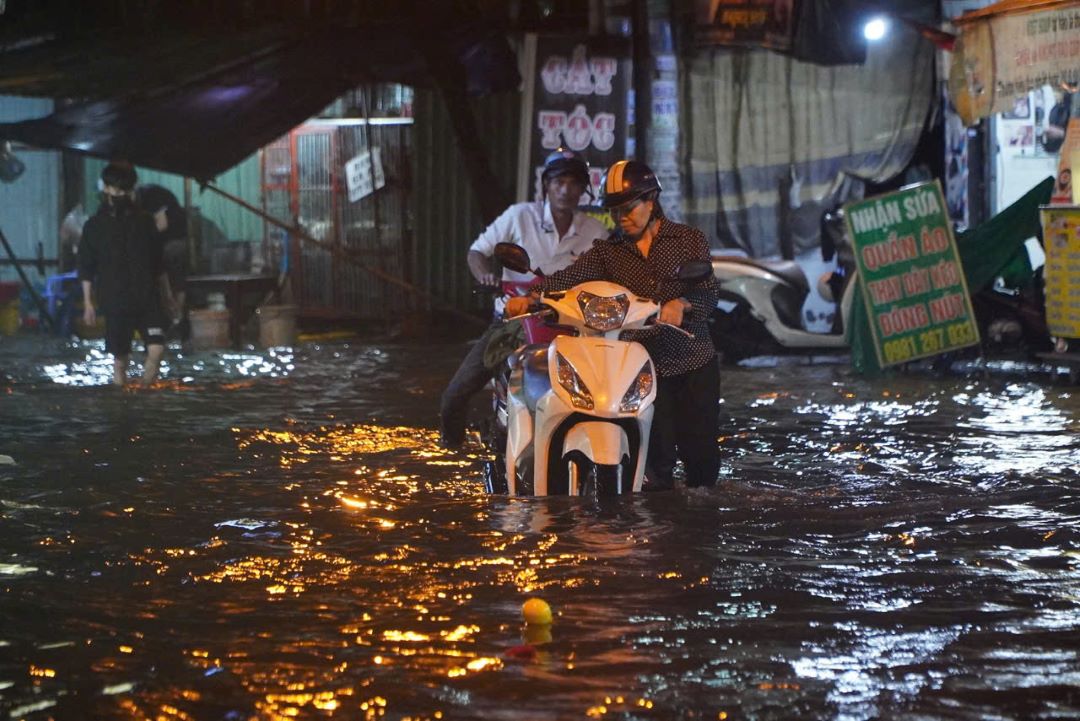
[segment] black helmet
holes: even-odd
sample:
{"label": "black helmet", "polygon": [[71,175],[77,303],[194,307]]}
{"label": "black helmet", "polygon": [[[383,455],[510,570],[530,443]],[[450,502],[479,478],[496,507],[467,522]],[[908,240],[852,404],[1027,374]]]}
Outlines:
{"label": "black helmet", "polygon": [[564,175],[570,175],[581,181],[588,190],[590,185],[589,178],[589,167],[587,162],[571,150],[561,147],[547,155],[541,177],[542,184],[546,189],[547,183],[552,179]]}
{"label": "black helmet", "polygon": [[631,160],[619,160],[607,169],[601,184],[600,198],[601,206],[608,209],[626,204],[651,193],[658,195],[661,190],[661,186],[654,172],[643,162]]}
{"label": "black helmet", "polygon": [[101,174],[101,180],[103,184],[114,187],[127,192],[134,190],[137,180],[137,175],[134,169],[130,164],[119,162],[110,162],[103,170]]}

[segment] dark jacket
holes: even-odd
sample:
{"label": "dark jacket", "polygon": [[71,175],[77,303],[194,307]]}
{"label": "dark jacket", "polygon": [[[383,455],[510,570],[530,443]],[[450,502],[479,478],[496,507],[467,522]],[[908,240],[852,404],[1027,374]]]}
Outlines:
{"label": "dark jacket", "polygon": [[117,212],[104,203],[97,213],[86,222],[79,248],[78,259],[78,279],[91,281],[95,288],[99,310],[105,314],[161,307],[159,279],[164,271],[161,245],[156,236],[156,230],[152,216],[134,208]]}

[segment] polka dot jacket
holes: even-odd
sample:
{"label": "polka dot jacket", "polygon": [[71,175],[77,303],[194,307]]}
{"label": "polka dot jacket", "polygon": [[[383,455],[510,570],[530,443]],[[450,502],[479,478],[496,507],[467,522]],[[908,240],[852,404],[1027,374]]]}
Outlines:
{"label": "polka dot jacket", "polygon": [[567,267],[547,277],[533,287],[542,291],[565,290],[581,283],[593,280],[607,280],[624,286],[636,295],[651,299],[661,304],[676,298],[684,298],[694,306],[686,314],[683,327],[695,335],[690,338],[669,328],[659,327],[623,332],[622,339],[641,342],[650,354],[660,377],[670,377],[698,369],[714,358],[716,354],[707,325],[718,299],[718,288],[714,277],[693,284],[671,280],[680,264],[693,259],[710,259],[709,246],[702,231],[664,219],[647,255],[643,256],[635,243],[613,235],[609,238],[596,240],[592,248]]}

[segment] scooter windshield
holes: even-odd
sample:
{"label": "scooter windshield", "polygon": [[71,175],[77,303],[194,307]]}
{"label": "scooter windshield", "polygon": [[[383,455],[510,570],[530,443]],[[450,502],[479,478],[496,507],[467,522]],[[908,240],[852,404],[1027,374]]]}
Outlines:
{"label": "scooter windshield", "polygon": [[616,329],[623,325],[630,303],[629,298],[624,294],[613,296],[599,296],[586,292],[580,292],[577,297],[577,301],[581,310],[583,318],[587,327],[597,331],[604,332]]}

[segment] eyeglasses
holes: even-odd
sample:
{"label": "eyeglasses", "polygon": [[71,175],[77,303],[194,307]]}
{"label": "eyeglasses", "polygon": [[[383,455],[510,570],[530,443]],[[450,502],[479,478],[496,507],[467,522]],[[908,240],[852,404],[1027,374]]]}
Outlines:
{"label": "eyeglasses", "polygon": [[609,213],[614,217],[618,217],[626,215],[633,211],[645,201],[645,198],[638,198],[618,206],[613,207],[609,209]]}

